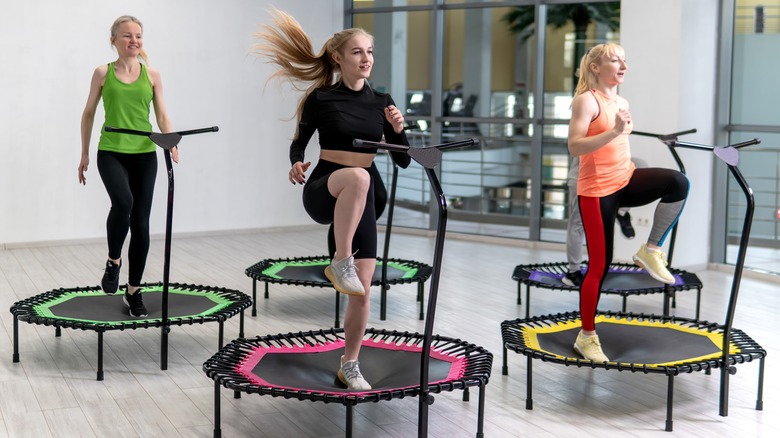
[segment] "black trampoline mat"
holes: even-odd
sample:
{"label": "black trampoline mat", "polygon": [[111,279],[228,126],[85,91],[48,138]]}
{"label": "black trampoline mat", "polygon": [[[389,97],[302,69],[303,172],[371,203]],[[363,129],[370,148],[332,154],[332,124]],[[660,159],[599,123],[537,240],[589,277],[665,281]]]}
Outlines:
{"label": "black trampoline mat", "polygon": [[[692,330],[680,330],[662,326],[637,323],[628,324],[604,321],[596,323],[596,329],[600,339],[603,351],[610,361],[626,363],[653,365],[695,361],[713,355],[720,357],[722,352],[720,345],[716,345],[708,336],[709,332]],[[581,328],[579,324],[575,327],[547,333],[537,333],[536,335],[540,350],[564,357],[582,359],[573,349],[573,345]]]}
{"label": "black trampoline mat", "polygon": [[[143,299],[149,313],[147,317],[141,318],[133,318],[128,315],[128,308],[123,302],[123,291],[113,295],[106,295],[101,292],[73,294],[59,298],[61,302],[48,307],[54,318],[109,323],[127,321],[157,320],[162,318],[162,291],[152,291],[143,291]],[[219,303],[205,295],[200,295],[193,293],[178,293],[169,289],[168,300],[168,319],[208,314],[213,309],[222,307]]]}
{"label": "black trampoline mat", "polygon": [[[324,269],[328,266],[329,262],[323,262],[323,264],[313,265],[287,265],[273,275],[286,279],[323,283],[330,284],[330,280],[325,276]],[[387,276],[388,280],[397,280],[405,277],[408,271],[399,269],[388,263],[387,270]],[[382,274],[379,263],[373,275],[372,282],[380,282],[382,278]]]}
{"label": "black trampoline mat", "polygon": [[[260,380],[263,386],[329,393],[344,393],[349,392],[337,378],[344,342],[328,351],[304,352],[286,352],[277,349],[275,353],[260,349],[251,354],[263,356],[251,370],[252,376],[247,376],[254,381]],[[397,349],[391,344],[385,344],[380,348],[364,344],[360,351],[360,370],[373,389],[378,391],[419,386],[420,380],[421,352]],[[429,373],[429,383],[449,380],[452,362],[430,356]]]}

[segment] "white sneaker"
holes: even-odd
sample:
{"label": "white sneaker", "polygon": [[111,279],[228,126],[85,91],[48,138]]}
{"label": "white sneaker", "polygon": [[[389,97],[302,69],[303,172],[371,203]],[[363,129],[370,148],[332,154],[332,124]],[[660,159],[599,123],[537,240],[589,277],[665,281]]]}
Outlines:
{"label": "white sneaker", "polygon": [[600,363],[609,362],[609,360],[602,350],[599,339],[597,335],[586,337],[584,337],[580,331],[573,347],[576,352],[585,359],[589,360],[595,363]]}
{"label": "white sneaker", "polygon": [[338,377],[341,382],[346,385],[349,390],[360,391],[367,391],[372,389],[369,383],[365,380],[360,371],[359,366],[359,362],[355,360],[344,362],[344,356],[341,356],[341,366],[338,372]]}
{"label": "white sneaker", "polygon": [[354,264],[354,257],[350,256],[339,261],[333,260],[330,265],[325,268],[325,275],[337,291],[349,295],[355,295],[362,296],[366,293],[363,285],[357,275],[357,268]]}

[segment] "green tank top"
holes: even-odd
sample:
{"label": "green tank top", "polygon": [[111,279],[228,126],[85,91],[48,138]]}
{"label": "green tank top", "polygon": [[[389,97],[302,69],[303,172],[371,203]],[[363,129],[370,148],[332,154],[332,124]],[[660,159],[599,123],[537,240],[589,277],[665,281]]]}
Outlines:
{"label": "green tank top", "polygon": [[110,132],[105,132],[105,126],[150,132],[152,128],[150,121],[150,105],[153,98],[153,89],[145,65],[141,63],[141,72],[137,80],[129,84],[120,81],[116,76],[114,70],[114,63],[110,63],[102,89],[102,97],[105,114],[105,121],[102,128],[98,148],[101,150],[132,154],[151,152],[155,151],[155,145],[148,137]]}

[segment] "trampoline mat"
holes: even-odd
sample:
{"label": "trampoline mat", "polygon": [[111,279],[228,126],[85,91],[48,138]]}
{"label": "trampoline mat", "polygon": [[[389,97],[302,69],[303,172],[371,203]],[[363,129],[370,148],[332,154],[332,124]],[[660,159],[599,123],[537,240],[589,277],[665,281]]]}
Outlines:
{"label": "trampoline mat", "polygon": [[[123,291],[113,295],[108,295],[99,290],[91,292],[66,293],[45,305],[38,305],[38,313],[44,316],[61,319],[106,323],[124,322],[131,318],[127,312],[127,307],[123,302]],[[168,301],[168,319],[203,316],[217,312],[230,305],[231,301],[215,293],[184,290],[169,288]],[[162,287],[143,288],[143,299],[148,311],[148,316],[143,318],[132,318],[133,321],[158,320],[162,318]]]}
{"label": "trampoline mat", "polygon": [[[685,362],[699,361],[722,357],[722,333],[695,329],[668,322],[664,323],[647,321],[606,319],[601,316],[596,319],[596,328],[605,354],[612,362],[629,363],[652,366],[663,366]],[[560,357],[582,359],[572,349],[577,335],[581,328],[581,321],[577,319],[576,323],[568,323],[540,330],[528,330],[526,335],[530,337],[535,336],[537,342],[528,342],[529,347],[533,347]]]}
{"label": "trampoline mat", "polygon": [[[638,269],[629,271],[622,269],[615,269],[611,267],[602,284],[602,290],[613,290],[618,291],[644,289],[663,289],[664,283],[654,279],[646,271]],[[557,287],[570,288],[569,286],[562,283],[563,273],[554,273],[537,270],[532,270],[527,279],[542,284],[552,285]],[[676,282],[670,286],[678,286],[684,284],[684,280],[679,274],[671,271]],[[586,270],[580,271],[585,274]]]}
{"label": "trampoline mat", "polygon": [[[344,346],[343,341],[313,346],[278,348],[255,348],[235,370],[256,384],[278,388],[327,393],[355,393],[346,389],[336,376]],[[411,345],[380,342],[368,339],[363,341],[359,359],[361,372],[372,385],[372,391],[392,390],[420,386],[421,347]],[[429,384],[456,379],[462,376],[465,365],[464,359],[445,355],[432,349],[429,364]]]}
{"label": "trampoline mat", "polygon": [[[296,279],[296,280],[329,284],[330,282],[324,274],[324,269],[329,265],[330,261],[324,260],[316,262],[309,262],[305,264],[277,263],[262,272],[263,274],[275,278]],[[395,280],[414,277],[417,271],[417,268],[406,267],[390,262],[387,267],[387,276],[388,280]],[[382,278],[381,262],[378,262],[372,279],[372,283],[380,283]]]}

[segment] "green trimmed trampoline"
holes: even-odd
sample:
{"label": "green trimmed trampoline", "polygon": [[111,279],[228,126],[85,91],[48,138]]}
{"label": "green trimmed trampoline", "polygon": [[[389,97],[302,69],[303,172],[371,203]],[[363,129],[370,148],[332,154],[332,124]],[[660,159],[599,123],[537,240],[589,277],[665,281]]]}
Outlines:
{"label": "green trimmed trampoline", "polygon": [[98,333],[97,360],[97,380],[103,380],[103,332],[155,328],[161,328],[160,357],[161,370],[167,370],[168,337],[171,327],[215,322],[219,322],[219,348],[223,346],[224,322],[237,314],[241,315],[239,337],[243,337],[244,325],[244,310],[251,305],[251,298],[239,291],[208,286],[170,283],[171,236],[174,193],[174,175],[170,149],[177,145],[183,136],[218,131],[217,127],[165,133],[155,133],[104,126],[105,131],[133,135],[146,136],[162,148],[167,172],[167,205],[163,265],[163,282],[141,285],[149,316],[142,318],[133,318],[129,316],[122,301],[123,293],[105,295],[99,286],[52,290],[15,303],[10,310],[14,318],[14,342],[13,363],[20,362],[18,321],[55,327],[55,336],[61,336],[61,328],[69,328],[94,331]]}
{"label": "green trimmed trampoline", "polygon": [[[326,288],[334,288],[324,274],[324,270],[330,262],[330,256],[316,256],[306,257],[263,260],[245,270],[246,275],[253,279],[252,290],[253,305],[252,310],[252,316],[256,316],[257,282],[264,282],[264,298],[269,299],[269,284],[276,284]],[[430,265],[414,261],[397,259],[388,259],[386,266],[383,259],[379,258],[372,282],[372,286],[381,286],[380,305],[380,319],[386,319],[386,309],[387,291],[391,285],[417,283],[417,300],[419,304],[419,319],[424,320],[424,289],[425,283],[432,273],[432,269]],[[339,327],[340,315],[340,294],[335,292],[335,327]]]}
{"label": "green trimmed trampoline", "polygon": [[502,374],[508,375],[507,351],[511,350],[527,357],[527,388],[526,409],[533,409],[532,388],[533,360],[593,370],[613,370],[647,374],[656,373],[667,375],[667,406],[665,430],[672,431],[674,378],[679,375],[702,371],[709,374],[714,368],[720,371],[719,416],[728,416],[729,376],[737,372],[736,365],[759,361],[756,410],[763,410],[763,385],[766,350],[741,330],[732,327],[755,205],[752,191],[737,166],[739,159],[738,149],[760,143],[756,139],[725,147],[716,147],[677,141],[677,134],[662,136],[633,132],[635,134],[656,136],[666,144],[682,168],[682,164],[674,148],[681,147],[710,151],[726,164],[746,198],[746,208],[724,324],[665,315],[661,316],[620,312],[597,312],[596,325],[605,355],[610,358],[610,362],[596,363],[580,358],[572,348],[581,325],[580,312],[530,317],[502,322],[503,358]]}
{"label": "green trimmed trampoline", "polygon": [[197,285],[171,283],[168,288],[169,312],[167,318],[163,320],[163,283],[142,285],[145,302],[150,313],[144,318],[130,318],[122,301],[123,293],[109,295],[104,293],[99,286],[80,288],[58,289],[43,293],[15,303],[10,310],[14,318],[13,327],[13,363],[20,362],[18,321],[55,327],[55,336],[60,336],[62,328],[96,331],[98,335],[97,362],[97,380],[103,380],[103,333],[110,331],[119,331],[154,328],[162,328],[165,333],[172,326],[194,325],[217,321],[219,325],[218,349],[223,345],[224,333],[224,321],[240,313],[239,337],[243,337],[244,327],[243,311],[251,305],[251,297],[241,292],[228,289]]}
{"label": "green trimmed trampoline", "polygon": [[[388,200],[389,204],[385,232],[383,255],[377,258],[377,264],[371,285],[380,287],[380,320],[386,320],[387,293],[391,286],[404,284],[417,283],[416,299],[419,304],[419,319],[424,320],[424,290],[425,284],[432,274],[432,266],[420,262],[389,257],[389,251],[399,167],[393,162],[391,185]],[[264,282],[264,299],[270,298],[269,284],[293,285],[334,289],[331,283],[324,274],[324,270],[330,262],[330,256],[323,256],[265,259],[247,268],[244,273],[252,279],[252,316],[257,316],[257,281]],[[340,327],[340,312],[341,294],[335,291],[335,310],[334,327]]]}

